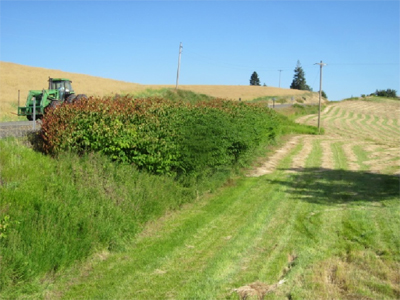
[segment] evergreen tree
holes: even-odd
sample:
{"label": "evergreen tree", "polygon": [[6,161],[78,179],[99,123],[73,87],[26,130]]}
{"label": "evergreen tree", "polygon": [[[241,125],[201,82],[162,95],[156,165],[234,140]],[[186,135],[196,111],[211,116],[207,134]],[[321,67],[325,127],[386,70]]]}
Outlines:
{"label": "evergreen tree", "polygon": [[256,74],[255,70],[251,76],[250,81],[250,85],[259,86],[260,86],[260,80],[257,73]]}
{"label": "evergreen tree", "polygon": [[311,90],[310,85],[309,87],[306,83],[305,74],[303,69],[301,66],[300,61],[297,61],[297,63],[296,67],[294,71],[295,72],[293,80],[290,86],[291,89],[306,90]]}

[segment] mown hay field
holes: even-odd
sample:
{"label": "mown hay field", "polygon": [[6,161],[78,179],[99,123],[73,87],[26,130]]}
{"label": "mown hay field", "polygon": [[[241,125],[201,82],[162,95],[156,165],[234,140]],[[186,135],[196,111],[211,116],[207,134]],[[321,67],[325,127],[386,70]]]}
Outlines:
{"label": "mown hay field", "polygon": [[[139,93],[148,89],[175,88],[175,85],[146,85],[109,79],[87,75],[35,67],[26,66],[7,62],[0,62],[0,121],[18,120],[16,114],[18,103],[18,90],[20,90],[20,106],[24,105],[29,90],[47,89],[48,85],[47,81],[49,77],[59,77],[71,79],[73,87],[76,93],[83,94],[90,96],[101,96],[113,94]],[[297,90],[277,88],[274,87],[226,85],[180,85],[179,89],[186,90],[190,90],[197,93],[206,94],[215,97],[236,100],[240,98],[245,101],[269,96],[293,98],[299,102],[307,103],[316,102],[319,94]]]}
{"label": "mown hay field", "polygon": [[[147,225],[131,247],[120,253],[100,252],[84,265],[80,265],[56,279],[56,283],[49,281],[42,292],[47,298],[58,299],[255,299],[400,299],[400,287],[399,193],[400,156],[398,144],[400,135],[399,120],[400,102],[392,100],[379,101],[345,101],[327,106],[322,113],[322,123],[325,130],[325,135],[295,135],[256,169],[249,171],[248,177],[234,182],[215,193]],[[316,124],[316,114],[299,118],[300,123]]]}
{"label": "mown hay field", "polygon": [[[325,135],[319,136],[295,136],[279,151],[254,173],[260,175],[271,173],[282,158],[301,142],[304,148],[294,159],[292,169],[303,168],[309,154],[315,150],[315,144],[319,145],[322,155],[319,167],[326,169],[344,168],[351,171],[366,171],[376,173],[400,174],[400,155],[399,151],[400,137],[399,117],[400,113],[400,101],[393,100],[371,101],[339,101],[328,106],[321,112],[321,125],[325,130]],[[298,118],[297,122],[309,125],[317,126],[317,115],[313,114]],[[338,153],[342,153],[346,160],[338,161]]]}

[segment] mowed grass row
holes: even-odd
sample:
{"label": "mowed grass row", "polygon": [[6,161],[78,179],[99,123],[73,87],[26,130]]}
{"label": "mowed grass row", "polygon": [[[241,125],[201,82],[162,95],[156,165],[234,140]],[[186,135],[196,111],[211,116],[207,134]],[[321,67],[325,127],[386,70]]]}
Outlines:
{"label": "mowed grass row", "polygon": [[[398,113],[400,109],[398,101],[392,100],[380,100],[385,102],[382,103],[362,101],[345,101],[337,104],[333,104],[323,112],[321,119],[324,127],[330,127],[338,134],[344,136],[362,138],[366,140],[393,146],[397,146],[400,141],[400,128],[398,125]],[[307,123],[316,123],[316,118],[311,116],[303,120]],[[381,108],[386,106],[388,108]]]}
{"label": "mowed grass row", "polygon": [[[348,146],[344,148],[350,162],[349,167],[353,170],[360,170],[360,169],[393,174],[400,174],[400,154],[398,147],[400,140],[400,127],[398,123],[400,107],[400,101],[381,99],[377,99],[376,102],[370,101],[346,101],[329,105],[321,114],[322,125],[325,129],[327,134],[325,137],[330,145],[335,142],[329,140],[334,139],[339,143],[343,143]],[[300,122],[313,125],[317,124],[317,115],[312,115],[300,118]],[[362,160],[358,159],[357,156],[361,156]],[[331,149],[324,149],[328,151],[331,152]]]}
{"label": "mowed grass row", "polygon": [[345,141],[334,139],[328,143],[332,168],[322,168],[326,149],[327,136],[314,138],[300,138],[297,146],[291,149],[279,163],[276,171],[258,178],[242,178],[221,190],[211,197],[207,197],[187,206],[181,211],[166,216],[158,222],[150,224],[133,246],[125,252],[116,254],[101,253],[86,264],[71,270],[56,280],[56,284],[49,282],[44,292],[48,298],[83,299],[238,299],[245,296],[245,291],[254,298],[264,295],[267,299],[397,299],[400,295],[400,241],[398,235],[400,228],[398,197],[399,183],[398,176],[390,174],[367,172],[370,152],[364,151],[365,141],[352,145],[360,170],[347,170],[351,163]]}

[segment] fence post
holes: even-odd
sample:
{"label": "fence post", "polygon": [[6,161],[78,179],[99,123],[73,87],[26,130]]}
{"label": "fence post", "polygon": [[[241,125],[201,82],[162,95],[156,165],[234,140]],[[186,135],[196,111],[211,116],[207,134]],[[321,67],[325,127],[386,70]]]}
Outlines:
{"label": "fence post", "polygon": [[36,128],[36,98],[34,98],[35,100],[33,102],[33,130],[37,129]]}

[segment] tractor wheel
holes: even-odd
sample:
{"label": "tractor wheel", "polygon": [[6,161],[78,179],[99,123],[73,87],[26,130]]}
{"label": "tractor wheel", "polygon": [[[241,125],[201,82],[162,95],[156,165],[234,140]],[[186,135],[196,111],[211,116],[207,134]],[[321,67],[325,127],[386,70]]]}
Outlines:
{"label": "tractor wheel", "polygon": [[[33,121],[33,115],[28,115],[26,116],[29,121]],[[36,120],[39,120],[43,118],[43,115],[39,114],[41,115],[36,115]]]}
{"label": "tractor wheel", "polygon": [[83,94],[79,94],[75,99],[76,103],[77,102],[84,98],[87,99],[88,99],[87,95]]}
{"label": "tractor wheel", "polygon": [[74,94],[72,94],[68,96],[66,100],[66,101],[68,104],[72,104],[74,101],[76,97],[76,95]]}

